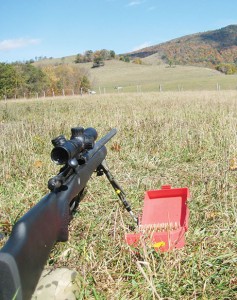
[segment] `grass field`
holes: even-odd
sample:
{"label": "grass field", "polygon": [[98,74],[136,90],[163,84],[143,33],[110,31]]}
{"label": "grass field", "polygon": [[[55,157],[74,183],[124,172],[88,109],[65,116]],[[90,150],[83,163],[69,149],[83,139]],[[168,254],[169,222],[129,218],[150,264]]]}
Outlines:
{"label": "grass field", "polygon": [[5,243],[16,220],[48,192],[47,187],[48,179],[57,173],[58,168],[50,161],[51,139],[61,134],[69,136],[70,128],[77,125],[96,127],[100,138],[112,128],[117,127],[118,133],[108,145],[107,161],[112,172],[121,184],[136,214],[141,214],[144,190],[158,189],[164,184],[170,184],[174,187],[188,187],[191,192],[189,229],[186,235],[186,246],[182,249],[165,253],[156,252],[148,246],[133,252],[124,242],[124,236],[132,223],[129,216],[123,208],[105,178],[93,176],[87,188],[87,193],[71,223],[69,241],[55,245],[47,264],[48,269],[63,266],[75,269],[79,272],[76,282],[78,288],[77,299],[117,299],[121,300],[134,299],[207,299],[237,299],[237,201],[237,173],[231,170],[237,169],[237,91],[197,92],[132,93],[109,94],[60,99],[54,99],[0,102],[0,136],[1,140],[0,155],[0,218],[1,246]]}
{"label": "grass field", "polygon": [[176,66],[171,68],[164,64],[158,65],[139,65],[131,63],[126,63],[118,61],[107,61],[104,67],[92,69],[90,72],[91,79],[94,84],[94,89],[98,92],[118,92],[114,88],[117,86],[121,86],[124,92],[136,92],[141,90],[143,92],[156,92],[160,90],[165,91],[179,91],[212,90],[212,91],[217,89],[217,83],[221,89],[237,89],[237,75],[227,76],[222,74],[212,69],[188,66]]}
{"label": "grass field", "polygon": [[[98,94],[111,93],[117,93],[118,91],[114,88],[118,86],[123,88],[120,92],[156,92],[161,90],[164,91],[185,91],[208,90],[213,91],[217,90],[217,86],[222,90],[237,90],[237,75],[225,75],[215,70],[206,68],[189,66],[182,66],[168,67],[168,65],[162,64],[153,58],[150,62],[149,57],[144,60],[144,64],[140,65],[132,63],[128,63],[116,60],[112,60],[106,61],[104,67],[96,68],[91,68],[93,63],[77,64],[78,68],[82,68],[87,70],[93,88]],[[43,62],[37,62],[36,65],[62,63],[69,64],[73,63],[73,57],[69,57],[64,60],[47,60]]]}

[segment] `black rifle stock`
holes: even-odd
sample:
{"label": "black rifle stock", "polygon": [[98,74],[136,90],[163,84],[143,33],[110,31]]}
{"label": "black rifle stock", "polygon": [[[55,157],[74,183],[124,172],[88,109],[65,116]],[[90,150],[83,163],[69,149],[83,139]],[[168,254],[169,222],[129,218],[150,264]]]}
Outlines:
{"label": "black rifle stock", "polygon": [[[70,141],[65,144],[59,141],[54,142],[55,148],[61,148],[51,153],[52,159],[59,164],[67,164],[61,169],[59,174],[49,181],[49,187],[51,192],[44,197],[31,209],[22,217],[18,221],[14,226],[10,237],[0,252],[0,300],[18,299],[30,299],[34,291],[44,266],[55,243],[61,241],[67,241],[68,237],[68,227],[71,217],[71,212],[79,202],[79,198],[92,174],[95,170],[99,176],[104,171],[107,177],[111,175],[104,162],[107,152],[105,145],[116,133],[116,129],[112,129],[106,136],[94,144],[97,134],[94,129],[89,129],[87,137],[82,139],[84,128],[75,128],[76,132]],[[125,200],[123,192],[121,192],[123,204],[136,221],[129,205]],[[121,190],[119,186],[111,176],[112,180],[108,179],[116,191]],[[64,157],[61,162],[59,159],[60,154]]]}

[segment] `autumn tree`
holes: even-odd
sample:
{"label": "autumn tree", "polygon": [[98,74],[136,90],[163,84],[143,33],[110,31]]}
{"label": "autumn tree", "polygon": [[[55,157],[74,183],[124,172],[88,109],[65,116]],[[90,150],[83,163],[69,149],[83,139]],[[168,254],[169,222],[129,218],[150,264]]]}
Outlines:
{"label": "autumn tree", "polygon": [[72,91],[72,90],[78,93],[81,89],[81,88],[85,89],[89,89],[90,87],[90,82],[86,71],[81,69],[74,65],[68,65],[64,64],[66,65],[53,66],[49,66],[43,67],[43,70],[47,75],[50,81],[50,88],[48,92],[49,93],[53,92],[52,91],[56,94],[62,94],[62,90],[68,90]]}
{"label": "autumn tree", "polygon": [[142,62],[141,58],[135,58],[133,61],[133,63],[138,64],[142,64]]}
{"label": "autumn tree", "polygon": [[83,60],[86,62],[92,62],[93,60],[93,51],[91,50],[87,50],[84,55],[85,59]]}
{"label": "autumn tree", "polygon": [[225,74],[230,75],[237,73],[237,68],[235,64],[231,64],[224,63],[220,64],[215,68],[219,71]]}
{"label": "autumn tree", "polygon": [[4,95],[9,98],[15,97],[22,97],[24,93],[31,95],[35,93],[41,92],[43,88],[47,87],[49,84],[47,77],[42,71],[41,69],[37,68],[32,65],[28,63],[25,64],[21,63],[16,63],[10,64],[0,63],[0,96],[3,97]]}
{"label": "autumn tree", "polygon": [[0,93],[1,99],[4,95],[5,96],[13,97],[14,93],[14,90],[16,86],[16,72],[13,66],[13,65],[2,63],[0,63]]}
{"label": "autumn tree", "polygon": [[84,62],[84,58],[82,54],[77,54],[74,62],[77,63],[83,63]]}
{"label": "autumn tree", "polygon": [[110,58],[113,59],[116,57],[115,51],[114,50],[110,50]]}

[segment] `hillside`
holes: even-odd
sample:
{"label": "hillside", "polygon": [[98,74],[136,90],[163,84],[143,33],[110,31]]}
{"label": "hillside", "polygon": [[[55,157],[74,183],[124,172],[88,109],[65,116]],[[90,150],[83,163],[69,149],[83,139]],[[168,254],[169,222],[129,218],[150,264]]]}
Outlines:
{"label": "hillside", "polygon": [[[209,68],[185,65],[187,66],[178,65],[175,67],[170,67],[158,60],[157,55],[154,54],[142,59],[144,63],[140,65],[141,64],[128,63],[114,59],[106,61],[104,66],[99,68],[92,68],[92,63],[87,63],[75,64],[73,61],[73,57],[65,57],[62,63],[62,59],[54,59],[37,62],[33,65],[39,66],[63,64],[68,65],[73,65],[77,68],[82,70],[84,74],[87,74],[92,85],[92,89],[99,93],[135,92],[140,91],[147,92],[163,90],[161,91],[188,90],[216,90],[217,84],[224,90],[236,89],[237,75],[229,75],[227,76],[215,70]],[[119,86],[123,88],[119,91],[114,88]],[[152,61],[156,61],[156,63],[152,63]]]}
{"label": "hillside", "polygon": [[144,58],[156,54],[156,59],[172,64],[189,65],[194,65],[210,67],[214,67],[221,63],[237,63],[237,25],[231,25],[217,30],[189,35],[182,37],[160,44],[145,48],[129,53],[130,57],[137,57]]}
{"label": "hillside", "polygon": [[[93,62],[75,64],[76,55],[60,58],[47,59],[35,62],[34,65],[39,67],[61,65],[72,65],[76,68],[81,69],[83,74],[87,75],[91,83],[91,88],[98,93],[119,92],[155,91],[186,90],[195,90],[236,89],[236,74],[227,76],[213,69],[219,64],[226,63],[232,63],[236,68],[237,58],[237,25],[231,25],[218,30],[190,35],[175,39],[168,42],[143,49],[129,54],[131,58],[137,57],[141,58],[142,64],[127,63],[118,59],[105,60],[105,66],[97,68],[92,68]],[[119,87],[123,88],[118,91],[115,87]]]}
{"label": "hillside", "polygon": [[[162,91],[187,90],[215,90],[218,83],[222,89],[236,89],[237,75],[229,75],[227,76],[215,70],[208,68],[189,66],[182,66],[170,67],[165,64],[156,65],[144,64],[140,65],[132,63],[128,63],[116,60],[105,61],[105,66],[100,68],[91,68],[91,63],[81,64],[84,68],[88,70],[89,77],[93,85],[93,89],[98,93],[125,92],[134,92],[141,91],[145,92],[158,91],[162,88]],[[114,88],[118,86],[123,88],[119,91]]]}

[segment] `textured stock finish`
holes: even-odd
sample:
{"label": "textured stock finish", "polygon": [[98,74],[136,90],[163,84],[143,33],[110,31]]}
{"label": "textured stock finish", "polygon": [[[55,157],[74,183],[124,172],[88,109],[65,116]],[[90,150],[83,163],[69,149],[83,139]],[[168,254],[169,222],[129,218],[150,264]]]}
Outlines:
{"label": "textured stock finish", "polygon": [[22,296],[21,289],[19,289],[20,285],[20,279],[17,266],[15,261],[13,257],[9,254],[5,253],[0,253],[0,299],[13,299],[15,295],[17,297],[14,299],[22,299]]}
{"label": "textured stock finish", "polygon": [[13,228],[12,234],[4,247],[0,250],[0,300],[7,300],[11,299],[16,295],[16,300],[23,299],[25,300],[30,298],[34,291],[50,252],[54,244],[58,241],[66,241],[68,238],[68,227],[70,218],[69,205],[73,198],[77,196],[84,188],[93,173],[106,157],[106,148],[101,144],[97,151],[92,150],[92,154],[85,164],[81,165],[77,170],[60,188],[56,189],[47,195],[18,221]]}

